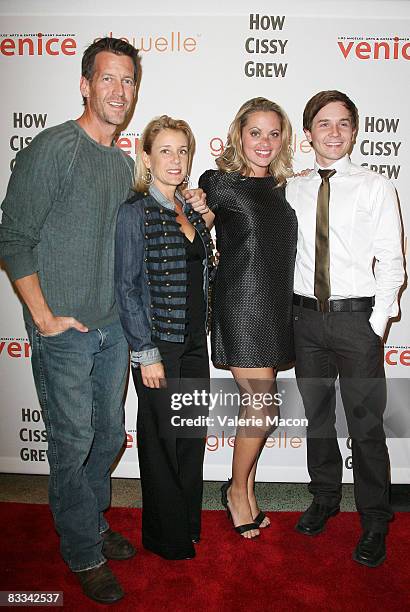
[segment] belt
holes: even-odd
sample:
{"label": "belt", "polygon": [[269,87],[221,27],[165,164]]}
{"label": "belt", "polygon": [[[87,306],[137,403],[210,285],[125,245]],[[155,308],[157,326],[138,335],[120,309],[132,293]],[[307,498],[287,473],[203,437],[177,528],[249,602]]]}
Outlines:
{"label": "belt", "polygon": [[[370,311],[374,304],[374,297],[363,297],[361,298],[353,298],[328,300],[325,304],[324,312],[361,312]],[[322,311],[320,304],[316,298],[305,297],[297,294],[293,294],[293,304],[305,308],[317,311]]]}

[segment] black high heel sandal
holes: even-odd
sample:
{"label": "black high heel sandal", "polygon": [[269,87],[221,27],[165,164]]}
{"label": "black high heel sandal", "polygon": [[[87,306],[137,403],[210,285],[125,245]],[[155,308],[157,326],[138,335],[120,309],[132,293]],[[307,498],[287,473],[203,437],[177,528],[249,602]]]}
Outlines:
{"label": "black high heel sandal", "polygon": [[221,501],[222,505],[226,508],[227,512],[228,519],[232,522],[233,527],[236,532],[241,535],[249,531],[254,529],[258,529],[258,525],[254,522],[237,526],[235,526],[231,512],[229,508],[227,496],[227,492],[230,487],[232,483],[232,479],[230,479],[221,486]]}
{"label": "black high heel sandal", "polygon": [[[257,526],[259,529],[261,524],[266,517],[266,516],[265,512],[261,511],[260,511],[258,515],[253,519],[254,522]],[[270,523],[269,523],[265,528],[270,526]]]}

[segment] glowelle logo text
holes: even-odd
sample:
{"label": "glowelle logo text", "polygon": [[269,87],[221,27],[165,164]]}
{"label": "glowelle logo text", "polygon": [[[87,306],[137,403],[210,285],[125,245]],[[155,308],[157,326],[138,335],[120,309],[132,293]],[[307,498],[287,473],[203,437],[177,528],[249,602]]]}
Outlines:
{"label": "glowelle logo text", "polygon": [[[120,36],[112,31],[107,34],[108,37],[118,38],[132,45],[143,53],[153,52],[164,53],[191,53],[197,51],[197,37],[193,36],[187,36],[179,31],[172,31],[166,34],[158,35],[147,34],[143,35],[134,35]],[[98,41],[101,37],[94,39],[94,42]]]}
{"label": "glowelle logo text", "polygon": [[0,38],[0,55],[6,56],[57,56],[62,55],[71,56],[76,54],[77,48],[76,42],[72,35],[64,35],[36,33],[38,34],[15,34]]}
{"label": "glowelle logo text", "polygon": [[353,58],[361,60],[410,60],[410,42],[396,36],[392,38],[381,39],[371,38],[360,39],[356,37],[344,37],[339,39],[338,46],[345,60]]}

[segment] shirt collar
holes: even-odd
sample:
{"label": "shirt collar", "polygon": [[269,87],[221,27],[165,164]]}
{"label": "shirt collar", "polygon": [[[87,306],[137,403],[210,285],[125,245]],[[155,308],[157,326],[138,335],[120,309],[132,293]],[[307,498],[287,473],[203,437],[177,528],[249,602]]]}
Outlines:
{"label": "shirt collar", "polygon": [[317,174],[319,169],[335,169],[338,175],[345,174],[349,173],[351,163],[349,155],[345,155],[345,156],[338,160],[337,160],[332,164],[326,168],[322,168],[315,160],[314,169]]}
{"label": "shirt collar", "polygon": [[[152,197],[162,206],[168,209],[173,210],[175,209],[175,204],[166,198],[162,193],[154,184],[149,186],[149,192]],[[185,202],[178,190],[175,191],[175,196],[180,203],[184,206]]]}

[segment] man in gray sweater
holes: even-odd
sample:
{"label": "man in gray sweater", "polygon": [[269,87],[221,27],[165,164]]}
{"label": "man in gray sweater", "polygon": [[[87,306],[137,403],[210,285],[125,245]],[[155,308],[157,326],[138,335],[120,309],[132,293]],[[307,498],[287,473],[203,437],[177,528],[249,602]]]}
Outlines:
{"label": "man in gray sweater", "polygon": [[111,603],[123,597],[122,588],[106,563],[106,559],[126,559],[135,555],[135,549],[124,537],[110,529],[102,513],[110,504],[110,468],[124,442],[123,400],[128,367],[128,349],[117,314],[114,295],[114,234],[118,207],[128,196],[133,178],[133,161],[112,143],[116,133],[132,112],[136,89],[137,67],[137,49],[120,39],[104,38],[94,43],[84,52],[80,89],[86,106],[81,117],[43,131],[18,156],[3,205],[3,215],[0,230],[0,252],[10,276],[24,303],[24,317],[32,349],[32,368],[48,437],[48,458],[50,466],[49,499],[57,530],[61,538],[61,553],[71,570],[75,572],[86,595],[102,603]]}

